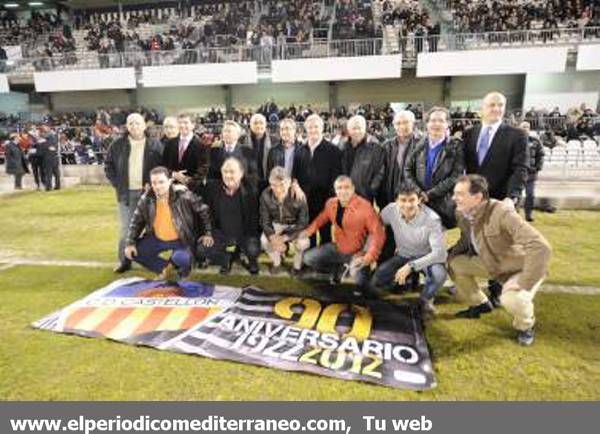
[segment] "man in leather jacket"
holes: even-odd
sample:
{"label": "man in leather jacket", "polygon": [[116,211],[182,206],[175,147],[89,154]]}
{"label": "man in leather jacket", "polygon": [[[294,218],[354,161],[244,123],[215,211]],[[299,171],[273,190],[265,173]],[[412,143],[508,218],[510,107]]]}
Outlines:
{"label": "man in leather jacket", "polygon": [[348,120],[347,127],[349,134],[349,138],[346,142],[341,144],[342,150],[342,174],[349,176],[352,180],[355,187],[356,193],[371,203],[379,192],[382,183],[385,175],[385,153],[383,148],[375,137],[367,134],[366,129],[366,121],[363,116],[357,115],[352,117]]}
{"label": "man in leather jacket", "polygon": [[[202,203],[201,199],[182,185],[173,185],[167,168],[159,166],[151,170],[150,174],[152,189],[142,195],[133,215],[129,227],[125,252],[126,257],[139,263],[150,270],[158,274],[160,278],[172,280],[175,270],[183,278],[189,276],[197,243],[203,238],[211,235],[211,224],[208,206]],[[159,255],[168,250],[174,251],[168,261],[164,259]]]}

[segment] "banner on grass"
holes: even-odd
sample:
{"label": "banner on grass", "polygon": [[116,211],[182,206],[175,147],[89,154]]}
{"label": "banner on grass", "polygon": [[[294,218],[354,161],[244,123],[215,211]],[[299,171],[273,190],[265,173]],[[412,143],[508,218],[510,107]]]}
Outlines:
{"label": "banner on grass", "polygon": [[34,323],[35,328],[92,337],[102,337],[130,344],[150,346],[159,349],[260,365],[283,370],[302,371],[349,380],[359,380],[394,387],[421,390],[435,387],[435,381],[427,347],[420,323],[411,306],[385,303],[351,303],[326,296],[302,297],[271,293],[252,287],[243,289],[197,282],[183,282],[175,284],[131,278],[118,280],[77,302]]}

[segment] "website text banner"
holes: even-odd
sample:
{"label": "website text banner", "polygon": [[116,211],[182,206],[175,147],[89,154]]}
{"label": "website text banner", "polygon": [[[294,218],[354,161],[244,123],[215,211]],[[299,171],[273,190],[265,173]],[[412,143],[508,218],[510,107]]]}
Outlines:
{"label": "website text banner", "polygon": [[577,60],[577,64],[576,69],[581,71],[586,70],[600,70],[600,44],[593,44],[589,45],[581,45],[578,47]]}
{"label": "website text banner", "polygon": [[336,57],[290,60],[273,60],[272,65],[272,82],[328,81],[373,79],[394,78],[400,78],[402,70],[402,55],[382,55],[351,57]]}
{"label": "website text banner", "polygon": [[417,64],[417,77],[454,76],[489,75],[534,73],[557,72],[565,72],[568,47],[539,48],[492,49],[484,50],[468,50],[430,53],[419,53]]}
{"label": "website text banner", "polygon": [[186,282],[176,285],[136,278],[118,280],[75,303],[36,322],[33,326],[42,329],[91,337],[102,337],[131,344],[155,347],[159,349],[265,366],[290,371],[300,371],[343,379],[363,381],[392,387],[419,390],[432,388],[436,384],[426,342],[417,313],[412,306],[381,303],[358,304],[326,296],[314,297],[297,297],[267,292],[257,288],[242,289],[197,282]]}
{"label": "website text banner", "polygon": [[135,68],[112,68],[108,69],[86,69],[63,71],[34,72],[34,83],[37,92],[83,91],[88,90],[121,89],[131,89],[136,88]]}
{"label": "website text banner", "polygon": [[128,402],[66,403],[0,402],[0,432],[7,434],[23,432],[38,433],[78,432],[87,434],[103,432],[124,433],[175,433],[292,433],[389,433],[400,432],[446,434],[481,434],[531,433],[560,434],[568,433],[587,434],[597,433],[597,403],[521,402],[490,402],[486,403],[466,402],[418,402],[261,402],[204,402],[200,403],[182,402]]}
{"label": "website text banner", "polygon": [[236,62],[232,63],[225,63],[182,65],[158,66],[142,67],[142,81],[143,87],[165,87],[188,86],[220,85],[223,84],[248,84],[257,83],[258,79],[257,68],[256,62]]}
{"label": "website text banner", "polygon": [[9,84],[7,75],[3,74],[0,74],[0,93],[6,93],[10,92]]}

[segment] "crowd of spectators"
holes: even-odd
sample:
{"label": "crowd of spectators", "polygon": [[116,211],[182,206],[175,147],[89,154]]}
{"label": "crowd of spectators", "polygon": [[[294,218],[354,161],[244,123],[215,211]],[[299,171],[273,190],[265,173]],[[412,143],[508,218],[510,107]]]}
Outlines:
{"label": "crowd of spectators", "polygon": [[334,39],[355,39],[372,38],[376,36],[375,29],[375,25],[373,17],[372,4],[371,0],[339,0],[337,4],[334,25]]}
{"label": "crowd of spectators", "polygon": [[600,25],[600,3],[595,0],[460,0],[452,0],[451,5],[452,20],[455,24],[457,31],[468,33],[495,32],[517,30],[574,28],[596,27]]}

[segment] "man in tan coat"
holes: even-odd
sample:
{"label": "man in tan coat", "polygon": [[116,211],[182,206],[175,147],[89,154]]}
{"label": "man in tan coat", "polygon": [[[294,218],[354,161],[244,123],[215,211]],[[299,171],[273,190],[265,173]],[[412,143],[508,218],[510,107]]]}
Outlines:
{"label": "man in tan coat", "polygon": [[534,340],[534,311],[533,298],[547,274],[551,253],[551,246],[541,233],[522,219],[511,203],[490,199],[487,181],[481,175],[466,175],[459,178],[454,189],[453,198],[457,206],[458,225],[461,231],[460,240],[450,249],[448,258],[449,274],[455,283],[459,296],[471,307],[456,314],[460,318],[478,318],[481,314],[491,312],[493,307],[479,286],[476,278],[492,278],[502,283],[501,305],[513,316],[513,327],[519,331],[517,339],[520,344],[531,345]]}

